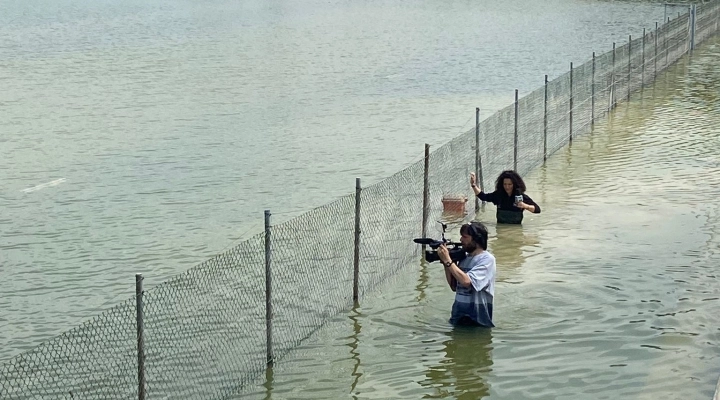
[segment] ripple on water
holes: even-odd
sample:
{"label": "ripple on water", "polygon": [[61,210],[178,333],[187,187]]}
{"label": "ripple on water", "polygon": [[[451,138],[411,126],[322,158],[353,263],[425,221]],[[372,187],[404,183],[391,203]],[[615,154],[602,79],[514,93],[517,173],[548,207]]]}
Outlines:
{"label": "ripple on water", "polygon": [[[360,49],[363,56],[342,64],[361,72],[319,80],[339,64],[321,65],[312,62],[340,49],[325,41],[307,54],[288,52],[308,37],[279,25],[275,36],[262,30],[249,40],[276,48],[275,56],[292,54],[313,84],[305,88],[286,71],[277,79],[269,65],[252,64],[253,51],[234,52],[169,31],[192,42],[175,49],[208,56],[211,68],[192,74],[193,60],[161,50],[166,46],[124,47],[111,51],[71,52],[66,42],[54,39],[39,61],[23,56],[0,76],[8,88],[0,94],[10,111],[5,125],[27,140],[3,143],[3,154],[13,169],[1,169],[7,188],[0,203],[9,215],[0,216],[3,264],[0,309],[13,322],[0,340],[0,357],[27,349],[133,291],[132,275],[142,268],[150,282],[159,282],[179,268],[196,264],[225,247],[241,222],[260,220],[263,207],[300,207],[325,203],[332,194],[327,185],[346,188],[344,171],[364,171],[368,177],[382,177],[422,155],[412,145],[422,130],[439,143],[441,134],[428,127],[450,125],[468,104],[438,90],[453,85],[458,93],[479,85],[508,85],[478,73],[483,82],[467,83],[467,64],[441,61],[465,59],[448,50],[448,26],[480,26],[484,24],[446,24],[447,8],[428,12],[443,19],[442,24],[417,24],[424,12],[403,9],[408,20],[392,29],[413,31],[412,40],[429,36],[438,46],[431,51],[403,46],[399,53],[383,46],[382,55],[364,40],[357,47],[338,40],[343,52]],[[362,309],[343,314],[278,363],[267,384],[251,387],[249,397],[328,398],[382,398],[461,397],[577,399],[579,393],[591,398],[708,398],[717,377],[720,305],[717,278],[720,219],[711,199],[720,195],[717,45],[700,47],[689,64],[682,61],[639,100],[617,108],[610,119],[550,158],[545,166],[525,176],[531,193],[543,206],[543,214],[530,216],[518,230],[491,226],[491,249],[499,259],[494,330],[453,330],[447,322],[453,296],[438,265],[414,266],[363,299]],[[579,12],[587,13],[586,23],[607,10],[594,3],[541,8],[530,18],[526,11],[510,18],[528,24],[565,16],[571,30]],[[382,79],[382,97],[365,78],[379,67],[392,76],[398,65],[409,67],[391,84]],[[292,334],[286,315],[310,316],[311,303],[278,310],[280,328]],[[288,104],[262,96],[231,103],[226,98],[246,92],[283,92]],[[103,75],[124,84],[110,104],[91,94],[113,89]],[[617,19],[644,15],[645,5],[618,5]],[[506,45],[503,58],[486,57],[510,75],[523,76],[506,67],[513,54]],[[360,96],[333,103],[326,84]],[[29,84],[11,87],[6,73],[22,71]],[[244,199],[247,193],[266,193],[266,206]],[[219,53],[247,56],[249,62],[229,63]],[[27,193],[22,190],[64,178],[63,183]],[[264,156],[277,164],[274,169],[248,155]],[[479,215],[486,221],[494,221],[494,206]],[[260,79],[246,79],[247,67],[259,71]],[[411,61],[413,52],[440,57]],[[198,371],[198,380],[212,381],[210,371]],[[371,127],[409,136],[378,135]],[[473,30],[466,45],[484,36]],[[63,32],[75,38],[76,30],[68,24]],[[238,115],[254,115],[258,121],[238,120]],[[61,97],[69,86],[81,90]],[[130,69],[117,60],[135,60]],[[172,12],[151,15],[172,19]],[[359,130],[366,135],[338,135]],[[310,176],[299,169],[310,164]],[[96,68],[78,68],[87,61]]]}
{"label": "ripple on water", "polygon": [[[598,126],[593,134],[578,139],[565,159],[551,158],[546,166],[526,178],[533,193],[541,193],[543,212],[516,232],[493,228],[490,246],[498,260],[495,318],[497,326],[485,336],[450,329],[445,322],[453,296],[445,286],[441,271],[429,270],[427,283],[415,288],[396,281],[393,294],[372,300],[360,322],[362,334],[354,355],[362,375],[348,391],[359,398],[461,397],[476,398],[540,398],[575,399],[579,393],[594,398],[709,398],[717,378],[719,330],[715,321],[720,312],[720,290],[714,285],[720,254],[720,217],[706,200],[718,193],[715,185],[718,116],[701,108],[683,107],[686,94],[673,89],[694,79],[679,72],[685,78],[660,83],[642,102],[620,110],[612,126]],[[693,62],[711,62],[709,56],[693,57]],[[490,220],[494,210],[487,210],[481,216]],[[523,250],[523,244],[533,249],[532,257]]]}

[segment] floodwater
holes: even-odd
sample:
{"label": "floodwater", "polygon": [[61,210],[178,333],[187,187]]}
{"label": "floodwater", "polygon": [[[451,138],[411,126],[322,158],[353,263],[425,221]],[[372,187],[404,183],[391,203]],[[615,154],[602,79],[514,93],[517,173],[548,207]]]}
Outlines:
{"label": "floodwater", "polygon": [[476,217],[488,224],[491,232],[490,249],[497,257],[499,275],[495,303],[495,327],[491,330],[452,329],[447,323],[453,295],[446,285],[441,265],[417,265],[382,288],[375,298],[339,318],[280,364],[244,398],[271,399],[436,399],[711,399],[720,373],[720,212],[715,201],[720,195],[720,70],[715,66],[720,55],[720,41],[716,38],[704,44],[689,61],[686,57],[659,78],[656,84],[619,106],[608,119],[549,158],[546,164],[525,177],[531,195],[542,207],[542,214],[526,216],[523,226],[495,226],[493,205],[488,205]]}
{"label": "floodwater", "polygon": [[[662,20],[665,9],[657,3],[549,0],[545,2],[391,2],[310,1],[299,4],[276,2],[98,1],[64,0],[7,3],[0,14],[0,222],[0,362],[72,327],[133,293],[135,272],[144,272],[148,287],[188,268],[262,229],[262,209],[272,209],[275,224],[353,190],[355,176],[370,184],[419,159],[425,142],[438,145],[472,126],[475,106],[486,116],[511,101],[515,87],[523,94],[567,70],[570,62],[580,63]],[[327,331],[330,345],[304,348],[312,357],[292,358],[278,368],[270,391],[273,397],[335,398],[352,394],[365,398],[431,397],[466,389],[472,399],[486,392],[499,398],[563,398],[586,392],[596,398],[665,393],[694,399],[707,394],[717,369],[717,290],[713,288],[717,218],[711,199],[717,196],[717,75],[710,60],[718,55],[716,41],[627,108],[617,110],[610,121],[527,177],[532,195],[543,207],[543,214],[529,218],[521,229],[492,229],[492,248],[501,263],[495,330],[489,333],[450,331],[444,322],[452,299],[433,264],[383,290],[355,316],[343,316]],[[481,218],[491,220],[491,206]]]}
{"label": "floodwater", "polygon": [[476,106],[485,116],[511,102],[517,87],[523,94],[541,85],[546,73],[553,77],[590,58],[592,51],[602,52],[662,20],[667,10],[658,3],[563,0],[504,2],[356,2],[347,0],[288,2],[244,1],[126,0],[45,0],[29,2],[5,1],[0,14],[0,248],[0,362],[62,332],[134,293],[134,274],[143,272],[147,288],[197,264],[263,229],[263,210],[271,209],[274,225],[354,190],[356,176],[369,185],[420,159],[424,142],[439,145],[473,126]]}

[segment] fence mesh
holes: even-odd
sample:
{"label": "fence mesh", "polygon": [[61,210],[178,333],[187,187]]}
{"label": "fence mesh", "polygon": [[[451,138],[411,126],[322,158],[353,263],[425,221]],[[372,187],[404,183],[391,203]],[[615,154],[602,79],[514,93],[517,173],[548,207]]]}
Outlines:
{"label": "fence mesh", "polygon": [[260,234],[184,273],[143,293],[146,390],[150,397],[171,398],[221,398],[234,392],[237,386],[245,384],[264,370],[265,353],[257,351],[265,348],[265,287],[259,283],[265,280],[264,234]]}
{"label": "fence mesh", "polygon": [[[164,283],[145,291],[141,297],[144,332],[144,390],[147,398],[175,398],[220,399],[235,393],[264,373],[267,359],[266,304],[266,260],[270,260],[272,304],[272,355],[277,361],[333,317],[353,305],[355,242],[356,194],[349,195],[271,228],[269,238],[264,232]],[[720,3],[714,2],[697,7],[693,33],[691,12],[661,24],[653,31],[629,41],[570,70],[480,122],[477,126],[431,152],[428,159],[429,215],[428,236],[438,237],[431,224],[443,217],[442,198],[464,196],[474,205],[467,177],[480,164],[481,186],[490,192],[500,171],[515,168],[523,175],[578,135],[584,134],[620,102],[625,102],[691,49],[693,34],[696,45],[719,31]],[[132,298],[59,336],[0,365],[0,399],[38,398],[131,399],[140,396],[136,298]],[[360,191],[359,277],[358,288],[360,301],[391,275],[402,274],[402,268],[420,258],[419,247],[410,240],[421,235],[425,168],[423,159],[392,176]]]}
{"label": "fence mesh", "polygon": [[89,398],[97,399],[106,398],[137,398],[138,385],[136,313],[135,299],[129,299],[81,325],[12,359],[0,368],[0,399],[58,398],[62,399]]}
{"label": "fence mesh", "polygon": [[[361,203],[360,217],[361,237],[359,259],[361,266],[359,280],[361,297],[366,295],[389,277],[399,272],[401,268],[417,258],[417,245],[412,242],[412,238],[420,236],[421,222],[418,218],[417,210],[422,210],[423,174],[423,163],[416,163],[398,173],[361,191]],[[347,281],[337,283],[345,291],[352,287],[352,280],[348,285]],[[338,267],[352,270],[353,264],[349,263]]]}

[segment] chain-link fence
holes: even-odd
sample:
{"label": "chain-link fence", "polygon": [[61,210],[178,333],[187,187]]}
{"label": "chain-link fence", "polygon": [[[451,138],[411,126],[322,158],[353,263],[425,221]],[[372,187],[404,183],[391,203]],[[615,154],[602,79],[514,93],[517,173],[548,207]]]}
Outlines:
{"label": "chain-link fence", "polygon": [[490,190],[495,177],[504,169],[515,169],[524,175],[577,136],[586,133],[620,102],[627,100],[692,48],[718,31],[720,2],[704,4],[626,43],[577,66],[569,66],[568,71],[481,122],[476,127],[434,150],[422,160],[384,180],[364,189],[358,179],[357,192],[273,227],[266,214],[266,231],[160,285],[143,292],[140,278],[137,296],[116,306],[80,326],[0,365],[0,399],[58,398],[77,399],[191,398],[196,399],[222,399],[240,390],[264,373],[267,365],[280,359],[334,316],[360,300],[385,280],[420,258],[419,246],[412,242],[431,222],[442,217],[442,201],[447,195],[473,197],[467,179],[470,171],[480,173],[482,186]]}

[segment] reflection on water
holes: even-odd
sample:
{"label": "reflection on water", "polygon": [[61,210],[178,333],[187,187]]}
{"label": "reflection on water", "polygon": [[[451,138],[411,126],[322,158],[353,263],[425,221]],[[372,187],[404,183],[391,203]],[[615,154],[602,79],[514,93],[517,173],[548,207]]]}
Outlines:
{"label": "reflection on water", "polygon": [[[456,117],[484,102],[486,111],[509,102],[512,87],[536,88],[542,79],[538,67],[564,72],[568,58],[587,58],[593,46],[644,22],[652,6],[640,3],[551,1],[510,4],[421,3],[417,6],[318,2],[312,6],[223,3],[231,12],[205,4],[167,10],[168,4],[150,4],[147,15],[124,8],[50,6],[51,20],[32,4],[0,16],[2,58],[0,101],[4,107],[0,151],[3,158],[0,227],[1,359],[32,346],[95,312],[94,307],[132,289],[136,269],[150,270],[156,282],[224,248],[256,209],[290,207],[291,212],[325,202],[332,194],[350,192],[355,174],[379,178],[421,153],[422,138],[441,142],[462,128]],[[496,226],[492,205],[475,216],[490,227],[490,248],[499,262],[493,331],[459,331],[447,323],[454,296],[438,263],[419,264],[388,284],[348,315],[342,315],[281,362],[241,398],[394,399],[479,397],[503,399],[652,398],[706,399],[712,394],[720,362],[720,289],[716,283],[720,259],[720,214],[714,200],[720,197],[719,41],[707,42],[629,104],[622,105],[591,134],[579,138],[525,178],[544,213],[525,217],[522,226]],[[460,221],[447,216],[449,237],[456,239]],[[246,193],[262,194],[269,205],[252,202]],[[394,40],[377,40],[390,31]]]}
{"label": "reflection on water", "polygon": [[274,386],[273,387],[274,377],[274,371],[272,367],[268,367],[270,368],[266,368],[265,379],[263,385],[266,390],[265,400],[269,400],[272,399],[272,394]]}
{"label": "reflection on water", "polygon": [[609,51],[612,41],[623,41],[662,18],[663,7],[653,3],[568,0],[500,2],[493,0],[446,2],[311,0],[296,2],[209,0],[205,1],[125,0],[121,1],[39,0],[4,2],[0,14],[0,209],[0,360],[4,360],[74,326],[133,293],[135,273],[143,272],[148,288],[215,255],[238,240],[262,231],[264,208],[273,210],[273,225],[353,191],[356,176],[366,185],[388,176],[423,157],[423,143],[438,145],[471,127],[477,106],[483,118],[511,101],[515,87],[523,94],[541,85],[545,73],[552,78],[567,70],[568,61],[586,61],[593,51]]}
{"label": "reflection on water", "polygon": [[489,393],[489,384],[486,378],[492,370],[492,329],[465,327],[456,327],[447,333],[447,338],[443,343],[445,356],[438,364],[429,368],[426,373],[427,380],[419,382],[429,389],[431,393],[426,393],[422,398],[432,399],[443,398],[452,398],[464,400],[480,399],[486,397]]}
{"label": "reflection on water", "polygon": [[359,337],[361,329],[360,318],[360,314],[356,308],[352,310],[349,318],[352,320],[353,335],[351,335],[351,342],[347,344],[351,349],[350,353],[351,357],[354,362],[352,373],[353,380],[350,386],[350,393],[355,393],[355,391],[362,374],[359,370],[361,363],[360,354],[358,350],[360,337]]}
{"label": "reflection on water", "polygon": [[514,275],[513,271],[518,268],[524,265],[526,258],[532,255],[540,243],[537,232],[535,232],[525,229],[520,225],[497,224],[495,227],[495,233],[490,241],[489,246],[496,258],[498,265],[503,265],[503,275],[498,277],[498,281],[511,281]]}
{"label": "reflection on water", "polygon": [[[494,224],[494,207],[488,207],[472,217],[488,222],[491,249],[499,260],[494,319],[497,327],[490,331],[454,329],[447,321],[454,296],[445,281],[442,265],[420,263],[405,279],[397,279],[362,304],[350,322],[345,315],[283,363],[286,372],[275,374],[273,398],[333,399],[346,397],[350,391],[355,399],[473,398],[496,399],[711,399],[720,371],[720,329],[716,321],[720,311],[720,287],[716,284],[720,268],[720,213],[713,200],[720,196],[720,100],[717,95],[720,79],[716,63],[720,53],[720,38],[701,45],[690,60],[682,60],[654,85],[615,111],[608,120],[551,157],[546,164],[524,178],[544,210],[517,227]],[[245,398],[264,398],[266,392],[252,387]],[[456,238],[460,221],[452,220],[449,238]],[[321,379],[323,384],[304,383]]]}

